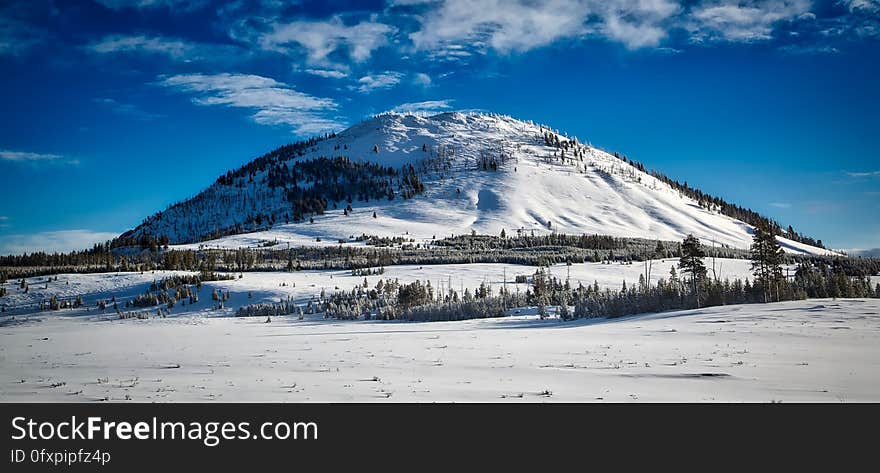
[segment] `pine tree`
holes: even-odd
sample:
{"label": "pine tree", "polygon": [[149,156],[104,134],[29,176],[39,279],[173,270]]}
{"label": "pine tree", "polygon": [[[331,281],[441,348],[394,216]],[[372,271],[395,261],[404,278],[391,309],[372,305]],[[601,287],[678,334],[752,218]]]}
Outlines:
{"label": "pine tree", "polygon": [[780,299],[779,291],[783,278],[781,265],[783,261],[784,254],[773,233],[763,226],[757,226],[754,231],[753,242],[750,248],[752,262],[751,269],[755,277],[755,282],[760,284],[762,291],[762,296],[765,303]]}
{"label": "pine tree", "polygon": [[699,286],[706,277],[707,271],[702,259],[705,255],[699,240],[690,233],[683,241],[681,247],[681,256],[678,265],[682,272],[690,275],[692,293],[695,294],[697,307],[700,307],[700,301]]}
{"label": "pine tree", "polygon": [[661,258],[661,259],[666,257],[666,250],[662,242],[663,241],[658,240],[654,252],[654,256],[657,258]]}

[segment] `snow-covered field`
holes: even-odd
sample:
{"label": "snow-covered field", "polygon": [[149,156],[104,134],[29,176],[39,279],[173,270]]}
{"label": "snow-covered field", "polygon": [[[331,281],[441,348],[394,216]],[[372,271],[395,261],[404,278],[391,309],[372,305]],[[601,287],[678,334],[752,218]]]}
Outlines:
{"label": "snow-covered field", "polygon": [[[880,300],[816,300],[765,305],[730,306],[603,320],[564,322],[538,319],[532,308],[522,308],[502,319],[425,323],[323,320],[320,315],[271,319],[229,317],[241,305],[289,298],[302,304],[325,291],[349,290],[364,280],[347,271],[246,273],[239,279],[204,283],[198,304],[177,305],[167,318],[155,318],[156,308],[144,309],[152,318],[120,320],[112,310],[97,311],[95,302],[114,298],[121,306],[152,283],[176,272],[101,274],[30,278],[26,295],[14,280],[5,284],[9,294],[1,300],[8,310],[0,319],[0,401],[373,401],[707,401],[880,401]],[[528,285],[513,283],[516,275],[532,275],[534,267],[500,264],[392,266],[383,275],[366,277],[371,287],[381,278],[431,281],[434,287],[473,288],[484,282],[500,288],[506,274],[510,291],[525,291]],[[645,265],[599,264],[554,265],[549,271],[558,278],[613,288],[636,282]],[[83,295],[84,308],[39,312],[39,303],[54,295],[64,300]],[[721,278],[748,277],[749,260],[716,260]],[[224,310],[214,310],[210,294],[214,288],[232,293]],[[674,259],[653,262],[652,280],[667,276]]]}
{"label": "snow-covered field", "polygon": [[331,322],[277,317],[269,324],[258,318],[193,317],[141,320],[90,320],[86,317],[47,316],[0,328],[0,401],[331,401],[486,401],[490,402],[599,401],[800,401],[855,402],[880,400],[880,300],[816,300],[760,305],[729,306],[614,319],[567,322],[524,315],[499,319],[425,323],[387,322]]}
{"label": "snow-covered field", "polygon": [[[206,282],[200,294],[199,302],[193,305],[178,305],[170,312],[172,316],[200,314],[217,315],[232,314],[239,306],[262,302],[276,302],[289,299],[299,305],[317,297],[323,289],[328,295],[338,290],[349,290],[364,282],[365,276],[352,276],[349,270],[329,270],[323,271],[280,272],[246,272],[232,280]],[[0,300],[0,305],[5,306],[8,315],[26,316],[37,311],[41,302],[48,301],[54,295],[60,300],[72,300],[78,295],[83,296],[84,309],[62,311],[68,315],[83,315],[101,319],[117,315],[108,309],[105,314],[98,313],[94,308],[98,300],[115,300],[121,306],[139,294],[144,293],[151,283],[176,274],[196,274],[179,271],[155,271],[137,273],[61,274],[55,282],[54,276],[28,278],[29,291],[25,293],[20,289],[17,281],[9,281],[5,285],[9,294]],[[429,281],[436,290],[452,288],[462,293],[464,288],[473,290],[482,283],[489,285],[496,291],[505,284],[511,292],[525,292],[529,287],[527,283],[514,283],[516,275],[532,276],[538,268],[511,264],[449,264],[445,265],[403,265],[386,267],[384,274],[365,277],[369,286],[374,287],[379,279],[397,279],[402,283]],[[549,268],[549,274],[561,280],[568,278],[573,286],[598,283],[601,288],[620,289],[624,282],[631,286],[637,283],[640,275],[645,273],[645,263],[621,264],[582,263],[569,266],[559,264]],[[751,278],[749,260],[717,258],[714,266],[719,279]],[[651,279],[654,283],[661,278],[668,278],[670,270],[678,261],[671,258],[652,262]],[[215,287],[218,291],[229,291],[232,295],[223,310],[214,310],[210,294]],[[712,275],[712,261],[710,257],[705,261]]]}

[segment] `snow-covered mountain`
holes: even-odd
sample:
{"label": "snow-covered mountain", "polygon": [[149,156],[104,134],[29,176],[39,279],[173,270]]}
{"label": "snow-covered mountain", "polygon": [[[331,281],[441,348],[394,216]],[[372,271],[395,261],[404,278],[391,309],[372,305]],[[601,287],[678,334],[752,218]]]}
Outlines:
{"label": "snow-covered mountain", "polygon": [[[705,242],[747,249],[751,241],[751,226],[695,201],[673,187],[617,157],[541,125],[493,114],[444,113],[433,116],[383,114],[358,124],[338,134],[296,146],[283,147],[219,179],[199,195],[146,219],[143,224],[122,236],[132,238],[167,236],[169,243],[229,247],[252,246],[266,241],[296,244],[334,244],[358,235],[401,236],[423,240],[470,232],[513,235],[517,232],[591,234],[678,240],[691,233]],[[826,253],[821,249],[779,237],[784,248],[790,252]],[[338,172],[329,176],[315,174],[334,163]],[[417,175],[424,189],[416,189],[406,176]],[[311,160],[326,158],[319,167]],[[292,204],[294,193],[300,204]]]}

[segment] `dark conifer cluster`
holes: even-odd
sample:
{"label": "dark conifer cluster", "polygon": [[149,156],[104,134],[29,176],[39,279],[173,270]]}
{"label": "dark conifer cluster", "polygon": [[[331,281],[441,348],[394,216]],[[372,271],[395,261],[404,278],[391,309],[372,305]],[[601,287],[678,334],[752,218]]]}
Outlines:
{"label": "dark conifer cluster", "polygon": [[228,173],[213,186],[188,200],[174,204],[167,209],[148,218],[137,228],[125,233],[111,242],[111,248],[134,247],[154,251],[166,247],[169,243],[187,243],[268,228],[280,222],[286,223],[308,221],[313,222],[314,216],[323,214],[331,207],[336,209],[343,205],[345,215],[352,213],[352,203],[379,200],[409,199],[424,192],[426,188],[419,170],[411,164],[397,169],[367,162],[355,162],[347,157],[339,156],[334,158],[322,157],[306,160],[287,161],[264,158],[259,166]]}
{"label": "dark conifer cluster", "polygon": [[331,200],[337,205],[344,202],[350,204],[355,200],[364,202],[381,199],[393,200],[398,195],[405,199],[411,198],[417,194],[424,192],[425,187],[413,166],[407,166],[399,170],[373,163],[355,162],[342,156],[331,159],[323,157],[304,161],[297,161],[290,166],[286,163],[279,163],[267,171],[267,185],[271,188],[281,187],[286,193],[286,197],[292,206],[292,221],[297,222],[303,220],[306,216],[323,214]]}

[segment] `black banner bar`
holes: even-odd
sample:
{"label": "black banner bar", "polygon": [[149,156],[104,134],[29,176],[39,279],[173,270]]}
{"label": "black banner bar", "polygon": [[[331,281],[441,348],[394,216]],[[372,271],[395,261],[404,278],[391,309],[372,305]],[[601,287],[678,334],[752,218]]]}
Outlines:
{"label": "black banner bar", "polygon": [[880,420],[879,405],[725,405],[433,404],[366,405],[362,404],[1,404],[4,463],[16,471],[120,471],[217,467],[224,471],[273,464],[374,467],[420,457],[421,465],[455,465],[460,458],[478,458],[501,464],[559,456],[576,457],[578,452],[589,453],[591,462],[600,456],[624,464],[645,459],[644,452],[661,452],[656,461],[670,460],[671,453],[714,456],[731,459],[754,455],[806,459],[820,452],[839,454],[839,466],[852,462],[861,444],[865,453],[874,451],[869,446]]}

